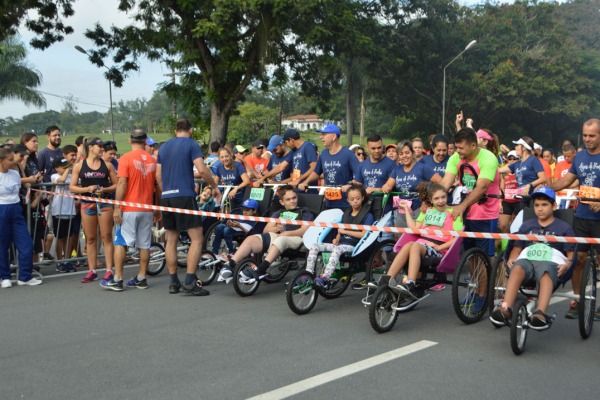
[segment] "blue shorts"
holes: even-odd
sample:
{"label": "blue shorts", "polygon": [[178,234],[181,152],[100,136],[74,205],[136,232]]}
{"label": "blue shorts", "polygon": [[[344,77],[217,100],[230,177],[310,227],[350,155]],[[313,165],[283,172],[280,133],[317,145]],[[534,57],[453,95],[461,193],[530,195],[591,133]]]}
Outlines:
{"label": "blue shorts", "polygon": [[[498,219],[484,220],[473,220],[465,219],[465,227],[464,231],[469,232],[497,233],[498,229]],[[468,249],[473,247],[477,247],[483,250],[487,255],[491,257],[495,255],[495,239],[481,239],[465,238],[463,241],[463,249]]]}

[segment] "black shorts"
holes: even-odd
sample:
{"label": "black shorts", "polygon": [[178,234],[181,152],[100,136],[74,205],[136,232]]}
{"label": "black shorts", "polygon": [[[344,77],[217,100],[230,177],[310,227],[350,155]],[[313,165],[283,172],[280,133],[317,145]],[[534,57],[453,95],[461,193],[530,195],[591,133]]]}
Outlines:
{"label": "black shorts", "polygon": [[78,234],[80,233],[81,229],[81,215],[82,214],[78,213],[74,216],[73,217],[72,221],[71,226],[72,224],[71,231],[71,235]]}
{"label": "black shorts", "polygon": [[[202,227],[202,217],[198,215],[192,215],[181,213],[163,211],[162,214],[163,225],[165,229],[170,230],[184,231],[191,228]],[[169,207],[197,211],[198,209],[196,199],[192,197],[174,197],[161,200],[161,205],[165,207]]]}
{"label": "black shorts", "polygon": [[517,215],[521,209],[521,203],[520,201],[516,202],[512,202],[502,201],[502,207],[501,214],[506,215],[512,216],[513,215]]}
{"label": "black shorts", "polygon": [[73,218],[64,218],[52,217],[53,224],[52,229],[53,227],[53,232],[56,238],[60,239],[65,238],[75,233],[73,230]]}
{"label": "black shorts", "polygon": [[[600,238],[600,221],[598,220],[582,219],[574,216],[573,225],[573,229],[576,237],[585,237]],[[590,248],[590,244],[585,244],[577,243],[576,248],[577,252],[587,252]],[[600,245],[595,244],[594,247],[596,252],[600,253]]]}

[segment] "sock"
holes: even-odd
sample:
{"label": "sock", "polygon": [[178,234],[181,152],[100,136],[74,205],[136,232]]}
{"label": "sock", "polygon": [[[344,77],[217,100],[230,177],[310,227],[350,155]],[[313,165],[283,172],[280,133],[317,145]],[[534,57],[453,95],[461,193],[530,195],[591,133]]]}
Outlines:
{"label": "sock", "polygon": [[92,269],[91,272],[96,273],[98,272],[94,269]]}
{"label": "sock", "polygon": [[171,282],[172,283],[178,283],[180,282],[178,277],[176,273],[174,274],[170,274]]}
{"label": "sock", "polygon": [[258,271],[260,275],[264,275],[268,269],[271,265],[271,263],[265,260],[264,259],[258,267]]}
{"label": "sock", "polygon": [[140,274],[137,275],[137,280],[140,281],[144,280],[145,278],[145,276]]}
{"label": "sock", "polygon": [[187,273],[185,279],[185,283],[186,285],[190,285],[194,283],[195,282],[197,278],[195,274],[191,274]]}
{"label": "sock", "polygon": [[237,264],[233,259],[230,259],[229,262],[229,268],[233,271],[235,268]]}
{"label": "sock", "polygon": [[120,278],[113,277],[113,281],[116,283],[120,282],[123,280]]}

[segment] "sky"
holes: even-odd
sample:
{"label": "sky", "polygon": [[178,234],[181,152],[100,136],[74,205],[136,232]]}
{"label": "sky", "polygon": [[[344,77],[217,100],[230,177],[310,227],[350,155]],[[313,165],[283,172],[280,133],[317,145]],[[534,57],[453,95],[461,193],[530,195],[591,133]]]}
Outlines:
{"label": "sky", "polygon": [[[84,37],[84,32],[98,22],[107,29],[110,25],[124,26],[130,22],[127,14],[117,11],[118,0],[80,0],[74,2],[75,15],[66,21],[74,30],[74,34],[66,35],[64,40],[43,51],[33,49],[28,46],[32,34],[25,29],[20,31],[21,39],[29,48],[28,65],[42,74],[42,85],[38,88],[43,94],[46,100],[46,107],[40,108],[28,106],[17,100],[0,101],[0,118],[12,117],[19,118],[26,114],[51,110],[61,111],[66,97],[73,96],[79,113],[92,111],[107,112],[110,104],[108,82],[104,77],[105,68],[100,68],[92,64],[85,55],[75,50],[74,46],[78,45],[87,50],[93,47],[92,41]],[[121,88],[113,88],[113,103],[141,98],[150,99],[159,84],[171,78],[164,75],[171,72],[165,65],[155,62],[143,61],[140,67],[140,71],[134,72],[127,78]],[[463,0],[460,4],[475,4],[481,1]],[[110,60],[106,59],[106,64],[110,66]]]}

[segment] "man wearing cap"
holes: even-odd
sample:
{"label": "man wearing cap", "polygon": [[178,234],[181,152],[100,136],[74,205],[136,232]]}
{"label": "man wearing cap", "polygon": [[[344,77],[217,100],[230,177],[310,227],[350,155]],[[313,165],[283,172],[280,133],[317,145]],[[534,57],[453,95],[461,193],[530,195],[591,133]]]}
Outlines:
{"label": "man wearing cap", "polygon": [[[127,248],[132,247],[139,249],[140,263],[138,274],[124,284],[128,287],[147,288],[146,274],[149,262],[149,250],[151,246],[152,225],[160,219],[160,212],[149,209],[116,204],[114,208],[113,217],[116,226],[114,255],[115,271],[112,279],[100,281],[100,286],[115,291],[123,291],[123,269]],[[156,184],[156,160],[147,152],[146,147],[149,139],[143,130],[134,130],[129,139],[132,151],[121,156],[115,200],[150,205],[154,205],[154,195]]]}
{"label": "man wearing cap", "polygon": [[263,143],[259,140],[255,140],[252,145],[251,153],[244,158],[245,166],[247,170],[247,173],[251,181],[255,181],[261,177],[263,173],[267,171],[269,160],[263,157],[262,156],[265,147]]}
{"label": "man wearing cap", "polygon": [[259,186],[272,177],[273,183],[280,184],[288,183],[291,179],[291,168],[293,155],[291,151],[286,151],[286,147],[282,136],[278,135],[273,135],[270,140],[267,149],[272,153],[266,173],[264,173],[262,177],[255,182],[255,186]]}
{"label": "man wearing cap", "polygon": [[327,124],[322,130],[318,130],[322,141],[325,148],[318,159],[314,170],[303,182],[298,185],[298,190],[303,190],[307,189],[310,183],[318,179],[322,173],[324,176],[325,186],[342,188],[337,195],[333,193],[331,197],[326,196],[326,208],[341,208],[348,207],[349,204],[343,194],[353,182],[355,173],[358,172],[359,163],[354,153],[347,148],[341,145],[339,140],[341,133],[339,128],[333,124]]}
{"label": "man wearing cap", "polygon": [[310,142],[306,142],[300,138],[299,132],[296,129],[290,128],[284,132],[283,139],[285,144],[293,151],[292,162],[291,179],[290,184],[292,187],[296,187],[309,176],[314,169],[318,158],[315,145]]}
{"label": "man wearing cap", "polygon": [[[193,127],[188,119],[179,119],[176,124],[175,137],[167,141],[161,146],[157,161],[157,171],[156,176],[162,195],[161,206],[193,210],[198,210],[196,199],[193,171],[194,165],[204,180],[213,188],[213,193],[219,203],[221,198],[220,192],[208,169],[203,162],[203,157],[199,144],[191,138]],[[177,293],[183,288],[184,292],[200,296],[209,294],[196,279],[195,273],[202,249],[203,237],[201,216],[170,212],[162,212],[164,227],[167,231],[167,239],[165,253],[171,281],[169,289],[170,293]],[[185,280],[182,285],[177,275],[177,244],[180,230],[186,230],[191,241],[187,256],[187,272]]]}
{"label": "man wearing cap", "polygon": [[[570,187],[578,179],[580,184],[580,196],[589,198],[591,197],[600,198],[600,119],[590,119],[583,124],[583,139],[586,149],[576,154],[570,169],[563,177],[549,186],[556,191]],[[573,227],[576,237],[591,237],[596,238],[600,237],[600,202],[592,202],[582,201],[576,206]],[[573,293],[579,294],[583,270],[587,257],[587,252],[590,248],[590,244],[577,244],[577,261],[572,277]],[[570,308],[564,317],[577,319],[579,303],[571,302]],[[593,245],[598,253],[600,255],[600,245]],[[595,315],[596,319],[600,318],[600,308]]]}
{"label": "man wearing cap", "polygon": [[[145,144],[145,150],[148,154],[153,155],[154,151],[154,147],[156,144],[156,142],[151,137],[147,137]],[[135,131],[143,132],[145,131],[141,130],[137,130]]]}
{"label": "man wearing cap", "polygon": [[61,130],[56,126],[49,126],[46,130],[46,134],[48,142],[47,146],[39,152],[37,156],[39,168],[43,173],[44,175],[43,182],[50,182],[50,176],[56,172],[52,164],[53,160],[57,158],[62,158],[63,154],[60,148],[61,142]]}

